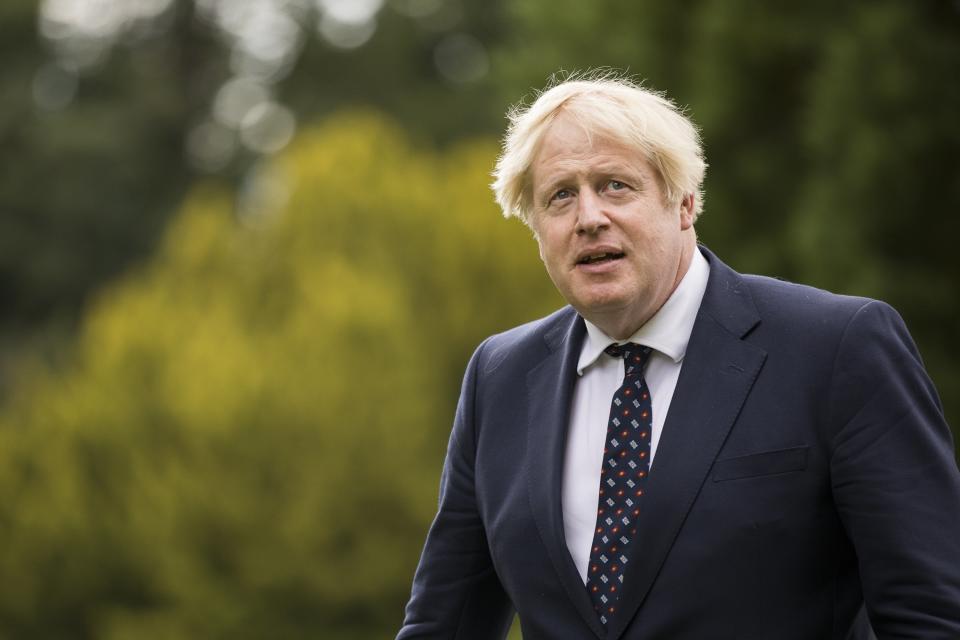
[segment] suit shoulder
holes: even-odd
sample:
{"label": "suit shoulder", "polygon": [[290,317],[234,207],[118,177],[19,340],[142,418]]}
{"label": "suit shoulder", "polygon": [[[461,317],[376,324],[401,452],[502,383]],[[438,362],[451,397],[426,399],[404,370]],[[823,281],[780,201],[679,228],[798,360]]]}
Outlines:
{"label": "suit shoulder", "polygon": [[738,286],[746,290],[761,320],[751,332],[752,339],[769,351],[788,355],[798,359],[814,359],[816,354],[833,362],[840,357],[856,357],[879,350],[888,349],[903,350],[922,367],[922,361],[916,346],[902,317],[892,306],[882,301],[866,297],[837,294],[810,286],[797,284],[763,276],[741,275]]}
{"label": "suit shoulder", "polygon": [[782,319],[786,324],[815,326],[832,325],[845,326],[858,312],[867,307],[879,308],[896,313],[886,303],[866,297],[838,294],[815,287],[758,275],[742,275],[743,279],[760,314],[767,320]]}
{"label": "suit shoulder", "polygon": [[569,328],[578,318],[576,311],[567,305],[545,317],[525,323],[489,337],[478,347],[478,354],[483,353],[479,364],[483,373],[491,373],[508,361],[514,360],[527,363],[545,356],[548,342],[552,336]]}
{"label": "suit shoulder", "polygon": [[[777,339],[800,337],[824,339],[841,335],[855,317],[867,318],[899,316],[890,306],[883,302],[865,297],[839,294],[815,287],[766,276],[739,273],[721,261],[705,247],[700,248],[710,264],[710,277],[704,300],[705,309],[722,324],[735,331],[755,326],[758,333],[772,335]],[[759,325],[752,324],[757,320],[761,320]]]}

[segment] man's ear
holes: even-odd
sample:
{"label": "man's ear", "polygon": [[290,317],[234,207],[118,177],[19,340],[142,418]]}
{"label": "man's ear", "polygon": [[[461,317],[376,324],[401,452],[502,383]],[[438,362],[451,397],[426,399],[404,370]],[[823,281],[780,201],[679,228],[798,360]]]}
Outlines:
{"label": "man's ear", "polygon": [[693,227],[694,221],[695,194],[691,193],[685,195],[680,202],[680,216],[681,230],[686,230]]}

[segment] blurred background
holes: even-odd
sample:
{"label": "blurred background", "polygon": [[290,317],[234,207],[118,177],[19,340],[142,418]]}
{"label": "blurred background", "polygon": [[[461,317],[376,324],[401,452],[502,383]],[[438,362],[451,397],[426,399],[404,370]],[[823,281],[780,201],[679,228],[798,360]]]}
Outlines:
{"label": "blurred background", "polygon": [[954,254],[960,228],[960,4],[956,0],[774,3],[753,0],[593,0],[3,0],[0,17],[0,638],[386,638],[395,633],[436,499],[438,477],[465,362],[483,337],[544,314],[560,305],[524,226],[501,218],[487,186],[507,108],[558,71],[604,66],[624,69],[668,92],[702,127],[709,164],[701,239],[734,267],[889,301],[906,317],[954,426],[960,419],[960,263]]}

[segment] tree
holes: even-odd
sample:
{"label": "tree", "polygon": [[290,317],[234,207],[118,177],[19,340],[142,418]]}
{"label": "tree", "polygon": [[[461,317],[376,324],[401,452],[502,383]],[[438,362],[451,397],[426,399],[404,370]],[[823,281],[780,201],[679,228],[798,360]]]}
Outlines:
{"label": "tree", "polygon": [[170,228],[157,255],[143,268],[105,291],[85,318],[71,366],[65,372],[41,366],[22,377],[0,422],[0,555],[0,635],[27,637],[151,638],[174,637],[382,638],[398,627],[420,545],[434,509],[439,464],[465,359],[483,336],[552,309],[558,303],[524,228],[500,220],[485,182],[496,150],[490,143],[467,144],[440,155],[412,148],[398,129],[369,114],[338,117],[302,135],[287,153],[261,168],[259,193],[249,193],[238,223],[229,197],[216,189],[198,189]]}
{"label": "tree", "polygon": [[89,0],[9,0],[0,11],[0,34],[4,53],[3,100],[0,111],[0,294],[4,303],[0,321],[0,400],[19,356],[53,341],[52,353],[70,341],[77,317],[98,289],[152,254],[170,219],[195,181],[213,176],[231,190],[245,189],[257,161],[281,148],[297,126],[347,106],[367,103],[389,112],[419,139],[442,146],[462,135],[490,131],[500,124],[500,108],[490,108],[491,93],[485,90],[488,46],[497,37],[500,4],[486,0],[447,2],[305,2],[300,0],[128,2],[100,3]]}

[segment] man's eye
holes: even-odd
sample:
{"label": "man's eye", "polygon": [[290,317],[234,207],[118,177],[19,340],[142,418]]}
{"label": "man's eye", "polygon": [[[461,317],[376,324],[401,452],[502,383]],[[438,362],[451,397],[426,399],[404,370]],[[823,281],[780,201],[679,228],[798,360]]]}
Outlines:
{"label": "man's eye", "polygon": [[607,185],[610,190],[621,190],[627,188],[626,184],[618,180],[610,180]]}
{"label": "man's eye", "polygon": [[551,200],[555,201],[558,200],[563,200],[569,198],[572,194],[570,190],[564,189],[559,189],[553,196]]}

